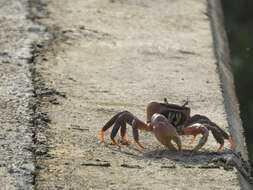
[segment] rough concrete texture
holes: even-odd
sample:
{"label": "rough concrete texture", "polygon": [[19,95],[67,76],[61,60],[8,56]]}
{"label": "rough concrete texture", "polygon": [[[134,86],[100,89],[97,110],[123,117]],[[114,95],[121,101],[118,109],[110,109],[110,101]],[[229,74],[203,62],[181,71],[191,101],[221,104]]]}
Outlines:
{"label": "rough concrete texture", "polygon": [[[245,142],[244,133],[242,126],[241,120],[239,114],[239,107],[237,99],[235,93],[234,83],[231,69],[229,64],[230,62],[229,51],[226,34],[223,23],[223,16],[220,2],[216,1],[208,0],[209,15],[211,20],[212,31],[214,42],[214,50],[217,60],[218,69],[220,74],[221,86],[223,94],[224,99],[225,111],[226,109],[228,123],[230,127],[230,131],[233,137],[234,141],[236,145],[236,152],[240,152],[242,156],[243,160],[248,160],[248,155],[246,146]],[[242,171],[239,177],[242,189],[249,190],[253,189],[252,176],[251,170],[251,176],[249,177],[252,179],[247,181],[241,174],[245,174]],[[239,166],[239,170],[244,167]]]}
{"label": "rough concrete texture", "polygon": [[[46,1],[48,17],[36,21],[48,27],[50,32],[54,34],[54,39],[47,43],[40,45],[39,54],[35,59],[36,71],[41,74],[41,79],[47,87],[64,93],[67,98],[58,97],[52,105],[42,109],[50,118],[51,122],[45,133],[47,137],[49,150],[46,158],[37,159],[41,168],[36,178],[36,188],[41,189],[188,189],[195,189],[201,187],[205,189],[240,189],[235,169],[231,168],[227,169],[213,164],[214,159],[232,156],[226,147],[222,152],[215,153],[218,146],[211,134],[206,146],[197,153],[189,151],[195,145],[188,145],[189,137],[182,137],[184,152],[170,152],[158,143],[151,133],[142,132],[140,139],[146,149],[140,149],[134,144],[119,149],[111,144],[108,132],[105,143],[101,143],[99,139],[99,131],[106,121],[116,113],[123,110],[129,110],[145,122],[145,108],[149,101],[161,101],[165,96],[172,102],[180,104],[188,98],[192,109],[192,114],[198,113],[206,115],[226,130],[228,126],[220,84],[209,19],[207,15],[207,2],[192,0],[169,1],[165,0],[152,1],[146,0],[111,0],[103,1],[99,0],[85,1],[78,0],[74,2],[69,0]],[[130,126],[128,137],[132,139]]]}
{"label": "rough concrete texture", "polygon": [[[221,152],[216,152],[218,145],[211,134],[206,145],[198,152],[189,151],[195,146],[187,143],[191,137],[182,137],[184,151],[176,152],[167,150],[148,132],[141,132],[140,140],[146,149],[141,149],[133,143],[131,129],[128,125],[128,137],[132,142],[130,146],[125,145],[120,149],[111,144],[108,132],[104,143],[99,141],[99,130],[115,113],[127,109],[145,122],[145,107],[151,101],[162,101],[165,96],[171,102],[181,104],[188,98],[193,114],[199,113],[207,116],[228,132],[229,115],[224,106],[228,98],[223,96],[219,74],[219,58],[215,52],[214,40],[210,23],[210,6],[206,0],[88,0],[58,0],[52,1],[46,0],[42,2],[38,0],[21,1],[9,0],[0,7],[0,45],[1,108],[0,125],[0,182],[2,189],[75,189],[200,189],[240,189],[237,172],[233,166],[226,163],[232,156],[227,144]],[[224,160],[226,162],[217,164],[218,160]]]}
{"label": "rough concrete texture", "polygon": [[43,28],[36,25],[27,18],[29,13],[28,4],[26,0],[20,0],[18,1],[12,0],[0,2],[0,95],[0,152],[0,189],[6,190],[19,189],[24,189],[26,190],[34,188],[34,177],[35,167],[34,163],[35,159],[33,155],[33,133],[32,117],[33,112],[30,106],[33,101],[33,88],[30,71],[30,66],[28,63],[32,56],[31,51],[31,44],[37,39],[42,37],[42,32]]}

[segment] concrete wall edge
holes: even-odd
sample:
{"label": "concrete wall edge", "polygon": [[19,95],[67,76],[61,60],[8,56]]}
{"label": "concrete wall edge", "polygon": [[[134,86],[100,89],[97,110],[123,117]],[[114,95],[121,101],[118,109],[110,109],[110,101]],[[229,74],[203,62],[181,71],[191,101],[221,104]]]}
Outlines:
{"label": "concrete wall edge", "polygon": [[[219,0],[207,0],[207,13],[210,19],[210,21],[212,32],[214,48],[214,54],[216,58],[217,62],[216,62],[219,75],[220,79],[220,85],[224,100],[224,104],[228,123],[229,125],[229,130],[236,145],[235,152],[240,152],[244,160],[248,160],[248,153],[246,145],[242,123],[240,116],[239,105],[236,95],[235,91],[234,80],[230,63],[231,62],[228,42],[226,32],[224,28],[224,22],[222,9],[221,4]],[[252,186],[238,171],[239,175],[238,176],[240,183],[242,189],[252,189]]]}

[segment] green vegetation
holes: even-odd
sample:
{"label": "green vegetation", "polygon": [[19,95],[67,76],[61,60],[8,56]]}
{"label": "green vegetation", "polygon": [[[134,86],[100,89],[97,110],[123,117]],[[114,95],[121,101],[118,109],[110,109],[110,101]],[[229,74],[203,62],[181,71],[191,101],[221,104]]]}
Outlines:
{"label": "green vegetation", "polygon": [[253,0],[245,0],[241,1],[235,0],[222,0],[223,9],[225,18],[225,25],[227,32],[230,46],[231,62],[232,67],[234,74],[235,79],[236,91],[240,104],[241,116],[245,130],[245,134],[247,142],[251,163],[253,160],[253,62],[252,64],[253,58]]}

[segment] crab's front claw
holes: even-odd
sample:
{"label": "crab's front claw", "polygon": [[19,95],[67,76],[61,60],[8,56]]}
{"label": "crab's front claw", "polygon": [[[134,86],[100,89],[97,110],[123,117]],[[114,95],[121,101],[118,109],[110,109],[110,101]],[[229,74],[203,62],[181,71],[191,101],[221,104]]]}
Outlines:
{"label": "crab's front claw", "polygon": [[190,143],[194,142],[195,138],[198,134],[202,134],[202,135],[201,139],[200,139],[198,144],[194,147],[193,151],[197,151],[204,146],[208,139],[209,134],[209,130],[204,126],[206,125],[200,124],[195,124],[191,126],[189,126],[180,133],[180,135],[193,135],[193,138],[191,142]]}
{"label": "crab's front claw", "polygon": [[193,151],[197,151],[204,146],[207,141],[209,135],[209,131],[205,126],[201,125],[200,127],[199,125],[199,129],[196,129],[200,131],[200,134],[202,134],[202,136],[197,146],[194,147]]}
{"label": "crab's front claw", "polygon": [[[152,117],[150,125],[151,126],[153,127],[153,132],[160,143],[164,145],[170,150],[181,150],[181,140],[179,136],[175,127],[169,123],[169,121],[163,115],[159,114],[154,114]],[[178,148],[178,149],[173,145],[172,141],[175,142]]]}
{"label": "crab's front claw", "polygon": [[193,135],[191,141],[187,144],[191,144],[195,142],[196,140],[196,135]]}

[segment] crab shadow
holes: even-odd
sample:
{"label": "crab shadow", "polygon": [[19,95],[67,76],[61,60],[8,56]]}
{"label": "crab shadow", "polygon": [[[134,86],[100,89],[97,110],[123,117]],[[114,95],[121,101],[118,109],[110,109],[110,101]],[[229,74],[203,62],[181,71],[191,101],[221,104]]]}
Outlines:
{"label": "crab shadow", "polygon": [[[120,141],[122,145],[121,149],[117,147],[111,143],[110,144],[104,143],[104,145],[112,151],[116,153],[116,152],[120,154],[140,160],[146,160],[153,161],[166,160],[174,162],[176,164],[180,164],[186,166],[195,166],[193,165],[203,166],[207,165],[209,163],[213,163],[213,161],[222,158],[231,157],[232,153],[230,149],[225,148],[221,151],[218,152],[216,151],[205,150],[197,151],[188,150],[174,151],[166,149],[158,149],[152,150],[150,149],[155,147],[149,147],[145,149],[141,149],[131,144],[130,145]],[[157,147],[155,148],[159,148],[161,147]]]}
{"label": "crab shadow", "polygon": [[226,156],[231,155],[231,151],[227,149],[221,152],[204,151],[200,151],[196,152],[188,150],[175,151],[171,151],[166,149],[167,150],[157,150],[143,153],[143,158],[152,160],[156,160],[167,159],[176,163],[186,165],[205,165],[212,162],[216,159],[219,158],[228,157]]}
{"label": "crab shadow", "polygon": [[202,166],[212,162],[216,159],[227,157],[231,155],[231,150],[229,149],[225,149],[222,151],[218,152],[205,150],[201,151],[197,151],[197,152],[189,150],[173,151],[166,149],[150,151],[146,150],[148,149],[141,150],[136,148],[132,146],[128,146],[124,148],[107,147],[112,150],[116,151],[119,153],[138,159],[143,159],[152,161],[157,161],[166,159],[173,162],[177,164],[181,164],[187,166],[202,165]]}

